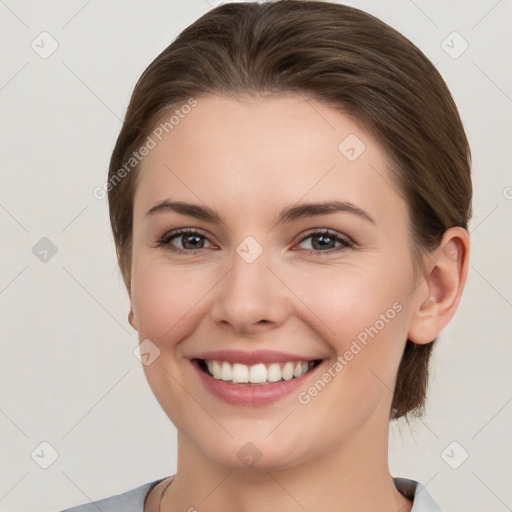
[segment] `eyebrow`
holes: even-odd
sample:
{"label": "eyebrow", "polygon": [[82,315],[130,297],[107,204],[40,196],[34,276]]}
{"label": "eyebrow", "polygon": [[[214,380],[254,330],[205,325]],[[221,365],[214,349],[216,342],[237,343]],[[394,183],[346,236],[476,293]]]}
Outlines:
{"label": "eyebrow", "polygon": [[[353,204],[347,201],[336,201],[308,203],[300,203],[287,207],[280,212],[276,220],[274,226],[282,223],[315,216],[344,212],[356,215],[376,225],[375,220],[364,210]],[[166,199],[158,203],[147,211],[146,217],[160,213],[172,211],[179,214],[186,215],[214,223],[223,223],[221,216],[215,211],[208,207],[180,201],[173,201]]]}

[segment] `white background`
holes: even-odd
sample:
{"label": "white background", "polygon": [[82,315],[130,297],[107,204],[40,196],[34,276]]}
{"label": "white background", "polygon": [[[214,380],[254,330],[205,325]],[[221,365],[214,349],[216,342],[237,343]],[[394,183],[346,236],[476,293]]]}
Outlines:
{"label": "white background", "polygon": [[[175,473],[177,433],[153,397],[139,362],[132,353],[139,340],[127,321],[128,299],[116,263],[106,201],[93,198],[92,189],[105,182],[108,162],[134,84],[151,60],[173,40],[181,30],[219,2],[201,0],[101,1],[97,0],[45,1],[1,0],[0,5],[0,53],[1,159],[0,219],[2,248],[0,255],[0,511],[52,511],[109,496]],[[510,64],[512,1],[364,0],[347,2],[379,17],[411,39],[433,61],[449,85],[460,111],[473,150],[474,214],[470,229],[473,246],[467,287],[455,319],[444,332],[435,353],[427,415],[423,420],[392,427],[390,435],[390,464],[393,475],[419,479],[445,510],[471,512],[512,510],[512,392],[510,381],[512,310],[512,280],[509,269],[511,247],[512,179],[511,167],[512,75]],[[42,263],[31,250],[45,236],[57,247],[57,254]],[[59,457],[45,470],[30,457],[35,449],[42,464],[52,451],[41,442],[49,442]],[[30,44],[52,48],[45,30],[59,44],[55,52],[43,60]],[[456,30],[470,46],[457,58],[452,57],[465,43],[455,35],[442,44]],[[462,459],[464,449],[470,456],[455,470],[451,468]]]}

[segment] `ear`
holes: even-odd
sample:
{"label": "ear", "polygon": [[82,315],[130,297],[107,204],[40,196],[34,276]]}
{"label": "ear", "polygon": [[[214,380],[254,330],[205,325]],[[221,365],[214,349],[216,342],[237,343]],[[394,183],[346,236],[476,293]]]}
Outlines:
{"label": "ear", "polygon": [[138,329],[136,321],[134,316],[133,307],[131,301],[132,294],[131,291],[131,283],[130,276],[126,277],[123,271],[123,267],[121,254],[119,248],[116,248],[116,252],[118,265],[125,287],[127,291],[130,302],[130,306],[128,316],[128,320],[131,326],[137,331]]}
{"label": "ear", "polygon": [[123,262],[124,261],[120,251],[119,247],[116,247],[116,254],[118,267],[130,300],[131,300],[131,274],[126,272],[125,266]]}
{"label": "ear", "polygon": [[137,331],[138,329],[137,323],[133,312],[133,308],[131,303],[130,302],[130,307],[128,317],[129,322],[132,327]]}
{"label": "ear", "polygon": [[416,298],[411,323],[408,334],[408,339],[417,344],[426,344],[432,342],[440,333],[453,317],[459,303],[466,280],[469,266],[470,243],[469,234],[463,227],[452,227],[445,231],[439,247],[427,257],[429,273],[415,291]]}

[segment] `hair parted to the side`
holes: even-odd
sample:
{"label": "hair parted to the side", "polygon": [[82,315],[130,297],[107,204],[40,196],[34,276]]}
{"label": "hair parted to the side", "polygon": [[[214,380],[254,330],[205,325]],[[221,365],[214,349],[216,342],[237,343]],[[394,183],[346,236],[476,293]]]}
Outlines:
{"label": "hair parted to the side", "polygon": [[[356,8],[325,2],[302,0],[278,0],[265,3],[228,3],[211,10],[188,27],[149,65],[136,84],[110,161],[109,180],[115,176],[164,117],[191,98],[200,101],[200,97],[212,93],[238,97],[294,92],[332,106],[367,128],[384,149],[389,159],[391,175],[408,206],[411,236],[411,251],[420,273],[425,271],[421,264],[422,256],[437,247],[446,229],[453,226],[467,228],[471,215],[472,186],[470,149],[456,106],[446,85],[435,67],[413,43],[382,21]],[[424,413],[430,354],[437,339],[426,345],[419,345],[407,340],[397,376],[390,418]],[[121,272],[128,290],[130,290],[133,213],[133,202],[139,168],[138,164],[108,191],[110,218]]]}

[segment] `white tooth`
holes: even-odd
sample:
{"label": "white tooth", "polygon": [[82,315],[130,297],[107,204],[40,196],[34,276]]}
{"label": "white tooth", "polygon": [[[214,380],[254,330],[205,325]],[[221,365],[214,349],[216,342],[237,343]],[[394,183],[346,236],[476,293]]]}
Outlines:
{"label": "white tooth", "polygon": [[221,379],[225,381],[231,381],[232,379],[232,372],[231,365],[227,362],[222,362],[221,373]]}
{"label": "white tooth", "polygon": [[265,364],[262,363],[251,366],[249,370],[249,382],[254,383],[263,383],[267,381],[267,370]]}
{"label": "white tooth", "polygon": [[287,362],[284,366],[282,370],[281,369],[282,378],[287,381],[292,379],[293,378],[294,368],[294,364],[291,362]]}
{"label": "white tooth", "polygon": [[235,383],[247,383],[249,379],[249,369],[245,364],[234,363],[232,369],[232,381]]}
{"label": "white tooth", "polygon": [[263,363],[259,363],[250,367],[240,363],[231,364],[225,361],[214,361],[206,361],[208,371],[218,380],[230,381],[234,383],[248,383],[261,384],[267,382],[277,382],[283,379],[286,381],[302,376],[310,370],[314,363],[306,361],[292,362],[286,362],[282,368],[280,363],[272,363],[267,366]]}
{"label": "white tooth", "polygon": [[280,380],[281,380],[281,372],[280,365],[277,363],[271,363],[268,368],[267,373],[267,380],[270,382],[276,382]]}
{"label": "white tooth", "polygon": [[221,379],[221,364],[217,361],[213,361],[212,367],[212,371],[214,378],[219,379]]}

